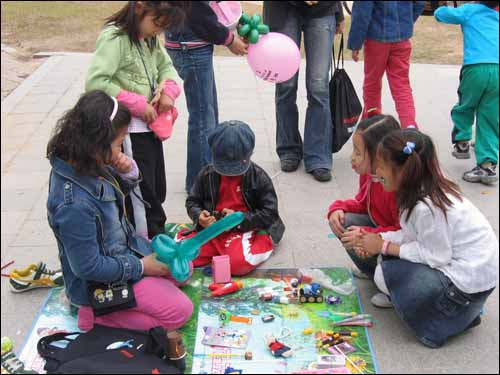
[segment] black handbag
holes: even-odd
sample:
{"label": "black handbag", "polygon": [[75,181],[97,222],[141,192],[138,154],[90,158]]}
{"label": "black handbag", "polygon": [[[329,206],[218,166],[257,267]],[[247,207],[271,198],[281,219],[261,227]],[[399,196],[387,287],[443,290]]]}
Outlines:
{"label": "black handbag", "polygon": [[169,342],[167,338],[167,332],[161,327],[156,327],[147,332],[113,328],[96,325],[92,330],[86,333],[57,333],[40,339],[37,346],[38,353],[46,362],[44,369],[50,374],[174,374],[179,374],[184,371],[185,363],[184,356],[176,361],[168,360]]}
{"label": "black handbag", "polygon": [[[337,60],[335,58],[334,44],[332,48],[332,59],[333,73],[329,85],[330,103],[332,126],[332,153],[336,153],[340,151],[344,145],[350,138],[353,133],[362,112],[362,106],[355,89],[347,73],[344,68],[344,39],[342,34]],[[342,64],[340,67],[340,59],[342,59]]]}

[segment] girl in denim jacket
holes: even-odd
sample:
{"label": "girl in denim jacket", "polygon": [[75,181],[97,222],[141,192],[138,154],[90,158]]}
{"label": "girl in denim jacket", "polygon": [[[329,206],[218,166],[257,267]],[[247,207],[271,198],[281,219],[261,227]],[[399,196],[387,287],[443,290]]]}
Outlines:
{"label": "girl in denim jacket", "polygon": [[[52,166],[47,207],[49,223],[58,242],[59,254],[68,297],[71,303],[79,307],[78,325],[81,330],[90,330],[94,323],[113,327],[146,330],[159,325],[172,330],[180,327],[191,317],[192,303],[178,288],[170,277],[169,269],[157,261],[148,242],[136,234],[126,215],[125,197],[140,182],[140,174],[136,162],[122,153],[121,148],[131,117],[127,108],[102,91],[93,91],[82,96],[74,108],[68,112],[58,121],[55,133],[47,146],[47,155]],[[130,283],[135,295],[136,307],[96,317],[90,303],[89,292],[93,283],[109,284],[118,283]]]}

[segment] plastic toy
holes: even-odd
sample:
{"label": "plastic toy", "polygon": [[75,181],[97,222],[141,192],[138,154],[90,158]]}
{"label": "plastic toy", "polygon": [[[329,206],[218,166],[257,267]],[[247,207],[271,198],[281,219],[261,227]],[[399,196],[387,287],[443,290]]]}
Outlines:
{"label": "plastic toy", "polygon": [[274,315],[270,314],[262,316],[262,318],[261,318],[264,323],[268,323],[274,321],[275,317]]}
{"label": "plastic toy", "polygon": [[242,9],[241,5],[239,1],[210,1],[209,5],[217,16],[219,22],[231,30],[235,29],[239,22],[240,18],[242,14]]}
{"label": "plastic toy", "polygon": [[256,44],[259,40],[259,36],[269,33],[269,26],[262,24],[262,18],[257,14],[255,14],[251,17],[244,12],[239,20],[238,34],[242,37],[246,37],[250,44]]}
{"label": "plastic toy", "polygon": [[289,347],[285,345],[278,341],[277,340],[274,336],[269,336],[267,339],[267,343],[272,355],[275,357],[280,357],[287,358],[291,356],[293,354],[293,350]]}
{"label": "plastic toy", "polygon": [[324,288],[330,290],[338,294],[345,295],[350,295],[357,289],[353,284],[352,279],[349,279],[344,282],[340,284],[333,284],[331,278],[327,275],[322,270],[318,269],[311,269],[303,268],[298,271],[302,278],[308,277],[312,279],[316,282],[320,284]]}
{"label": "plastic toy", "polygon": [[342,301],[340,297],[332,296],[334,295],[330,295],[325,299],[326,304],[333,305],[337,305],[342,303]]}
{"label": "plastic toy", "polygon": [[314,284],[306,284],[301,288],[300,289],[300,302],[303,303],[323,303],[324,299],[322,295],[322,290],[320,285],[316,283],[312,283]]}
{"label": "plastic toy", "polygon": [[307,328],[303,330],[303,334],[305,335],[309,335],[313,333],[313,332],[312,328]]}
{"label": "plastic toy", "polygon": [[280,33],[271,32],[261,36],[258,43],[249,45],[248,50],[247,60],[253,72],[260,78],[266,81],[274,83],[285,82],[294,76],[299,69],[301,57],[299,49],[295,42],[287,36]]}
{"label": "plastic toy", "polygon": [[236,369],[231,367],[227,367],[224,373],[225,374],[242,374],[243,372],[244,371],[240,369]]}
{"label": "plastic toy", "polygon": [[245,360],[252,360],[253,358],[253,353],[251,352],[246,352],[244,358],[245,356]]}
{"label": "plastic toy", "polygon": [[243,288],[243,282],[239,281],[237,281],[224,284],[211,284],[208,288],[212,291],[211,296],[214,297],[218,297],[235,292]]}
{"label": "plastic toy", "polygon": [[212,274],[214,283],[227,283],[231,281],[231,277],[230,258],[228,255],[223,255],[221,256],[217,256],[213,257],[212,262]]}
{"label": "plastic toy", "polygon": [[241,212],[236,212],[214,223],[194,236],[178,243],[173,239],[165,234],[161,234],[154,237],[151,244],[152,248],[157,255],[157,259],[169,266],[172,276],[178,281],[184,282],[189,276],[190,271],[189,262],[196,258],[199,254],[201,246],[208,242],[222,233],[240,224],[244,219],[244,214]]}
{"label": "plastic toy", "polygon": [[225,309],[221,308],[219,311],[219,319],[222,323],[223,325],[229,322],[235,322],[239,323],[252,324],[253,319],[250,317],[246,317],[233,315],[233,314]]}

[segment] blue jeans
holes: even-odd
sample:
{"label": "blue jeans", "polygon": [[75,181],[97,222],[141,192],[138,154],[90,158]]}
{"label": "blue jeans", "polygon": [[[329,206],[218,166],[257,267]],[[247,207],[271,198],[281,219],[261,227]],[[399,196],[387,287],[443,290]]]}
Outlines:
{"label": "blue jeans", "polygon": [[211,154],[208,142],[208,134],[218,125],[218,110],[216,86],[213,65],[213,45],[192,49],[185,48],[180,50],[171,49],[167,50],[176,70],[184,82],[184,88],[189,115],[188,126],[187,165],[186,190],[189,191],[202,168],[211,163]]}
{"label": "blue jeans", "polygon": [[[414,333],[419,341],[430,348],[437,348],[443,346],[448,338],[463,333],[479,315],[488,297],[493,289],[481,293],[467,294],[458,289],[444,273],[425,264],[415,263],[392,257],[383,257],[381,265],[385,282],[389,290],[391,299],[397,314],[410,328]],[[376,257],[368,258],[360,258],[352,251],[348,249],[348,254],[359,269],[372,277],[377,263]],[[370,218],[366,215],[348,214],[346,216],[345,227],[352,225],[368,226]]]}
{"label": "blue jeans", "polygon": [[[349,256],[353,262],[361,272],[368,276],[373,280],[374,275],[377,264],[377,257],[363,258],[358,257],[353,249],[346,249]],[[369,215],[362,214],[358,214],[346,212],[345,215],[344,228],[346,229],[352,226],[371,227],[375,227],[375,225],[372,221]]]}
{"label": "blue jeans", "polygon": [[320,18],[306,19],[290,13],[282,29],[276,31],[283,33],[293,39],[297,45],[301,45],[301,33],[304,32],[304,42],[307,62],[306,71],[306,84],[308,104],[305,122],[304,143],[299,132],[297,100],[298,73],[288,81],[276,85],[275,99],[276,107],[277,135],[276,133],[277,153],[281,160],[304,160],[306,171],[310,172],[318,168],[332,169],[332,153],[331,146],[332,128],[329,95],[329,86],[332,46],[336,28],[335,16],[328,16]]}

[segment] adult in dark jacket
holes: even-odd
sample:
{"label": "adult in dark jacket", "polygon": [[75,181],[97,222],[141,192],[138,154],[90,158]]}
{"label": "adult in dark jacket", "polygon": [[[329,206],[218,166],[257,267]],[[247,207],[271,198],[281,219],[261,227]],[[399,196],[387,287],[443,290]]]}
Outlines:
{"label": "adult in dark jacket", "polygon": [[199,171],[211,162],[211,156],[208,144],[208,134],[218,123],[218,109],[216,88],[213,65],[213,55],[214,45],[225,45],[233,54],[240,55],[246,54],[247,45],[241,38],[219,22],[216,15],[209,5],[209,1],[192,1],[183,27],[179,30],[170,30],[165,33],[166,42],[165,46],[179,75],[184,80],[184,88],[189,116],[188,122],[187,173],[185,185],[186,191],[190,190]]}
{"label": "adult in dark jacket", "polygon": [[297,100],[298,73],[288,81],[276,85],[276,93],[275,97],[277,130],[276,138],[278,155],[281,161],[281,169],[286,172],[292,172],[298,169],[301,160],[304,159],[305,168],[308,173],[312,173],[316,180],[324,182],[331,180],[332,157],[331,146],[331,119],[329,99],[329,84],[331,60],[331,50],[335,34],[343,32],[343,13],[340,1],[264,1],[264,22],[270,26],[271,31],[283,33],[291,38],[300,46],[302,31],[304,35],[304,43],[307,63],[306,74],[306,82],[308,105],[305,120],[304,141],[299,132]]}
{"label": "adult in dark jacket", "polygon": [[244,212],[244,221],[236,228],[222,234],[202,247],[200,254],[193,262],[195,268],[209,263],[215,255],[229,255],[231,263],[231,274],[236,275],[244,275],[251,271],[270,257],[273,251],[273,243],[279,243],[286,229],[278,213],[278,199],[271,179],[265,171],[250,160],[256,138],[248,125],[239,121],[230,121],[221,124],[210,134],[209,141],[213,155],[213,164],[203,169],[197,178],[186,202],[187,211],[196,226],[196,230],[200,230],[214,223],[218,217],[237,211]]}

